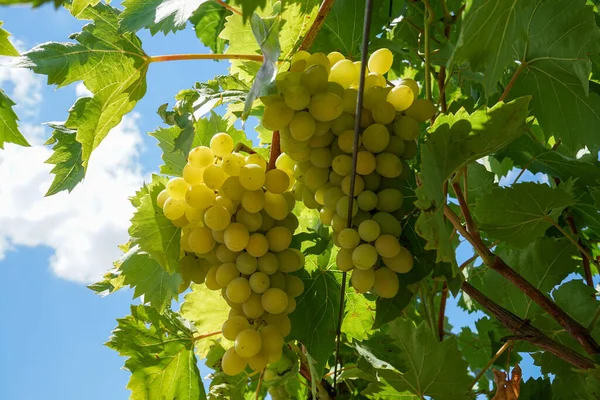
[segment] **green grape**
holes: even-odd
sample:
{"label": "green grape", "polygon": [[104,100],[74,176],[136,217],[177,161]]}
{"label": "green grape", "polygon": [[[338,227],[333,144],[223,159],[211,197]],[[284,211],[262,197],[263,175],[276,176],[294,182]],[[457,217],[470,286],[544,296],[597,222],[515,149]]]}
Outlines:
{"label": "green grape", "polygon": [[337,136],[338,136],[345,131],[350,130],[354,131],[355,118],[353,114],[348,113],[344,112],[337,118],[331,122],[331,131]]}
{"label": "green grape", "polygon": [[291,331],[291,324],[290,320],[288,316],[283,314],[277,315],[266,315],[265,320],[269,325],[273,325],[277,327],[283,337],[288,336]]}
{"label": "green grape", "polygon": [[262,210],[260,214],[262,218],[262,222],[260,227],[260,231],[264,233],[271,229],[275,224],[275,220],[270,216],[263,210]]}
{"label": "green grape", "polygon": [[332,66],[333,66],[340,61],[344,60],[346,58],[345,57],[342,53],[335,51],[334,51],[327,54],[327,58],[329,59],[331,67]]}
{"label": "green grape", "polygon": [[239,374],[243,372],[247,365],[246,359],[237,354],[233,347],[226,351],[222,358],[221,367],[224,373],[230,376],[234,376]]}
{"label": "green grape", "polygon": [[177,178],[173,178],[168,181],[166,186],[166,190],[169,197],[176,200],[180,200],[184,199],[190,185],[182,178],[178,177]]}
{"label": "green grape", "polygon": [[351,283],[355,290],[360,293],[364,293],[372,289],[375,281],[375,273],[373,268],[364,270],[362,269],[354,269],[352,272]]}
{"label": "green grape", "polygon": [[289,129],[291,136],[295,139],[299,141],[306,141],[314,135],[316,124],[314,119],[309,112],[305,111],[296,112],[290,123]]}
{"label": "green grape", "polygon": [[196,254],[199,258],[210,265],[220,264],[219,263],[219,261],[216,255],[216,250],[213,246],[213,248],[211,251],[204,254]]}
{"label": "green grape", "polygon": [[331,220],[336,212],[335,209],[323,207],[319,212],[319,219],[323,225],[327,225],[325,226],[331,225]]}
{"label": "green grape", "polygon": [[331,81],[339,83],[345,90],[352,85],[357,79],[358,72],[353,62],[352,61],[343,59],[334,64],[331,70],[329,78]]}
{"label": "green grape", "polygon": [[314,94],[309,103],[308,109],[311,115],[318,121],[332,121],[337,118],[342,114],[343,110],[341,102],[341,99],[338,95],[328,92]]}
{"label": "green grape", "polygon": [[250,328],[242,331],[236,336],[235,343],[235,349],[236,353],[242,357],[247,358],[251,357],[255,355],[260,351],[262,344],[261,335],[255,330]]}
{"label": "green grape", "polygon": [[253,256],[246,252],[240,252],[235,261],[236,267],[241,274],[246,275],[251,275],[256,271],[257,267],[257,258]]}
{"label": "green grape", "polygon": [[292,275],[286,275],[286,293],[293,298],[300,296],[304,291],[304,285],[303,281],[299,277]]}
{"label": "green grape", "polygon": [[[354,145],[354,130],[346,130],[339,135],[337,142],[340,149],[346,153],[352,153]],[[359,135],[359,140],[358,144],[359,148],[362,143],[360,136]]]}
{"label": "green grape", "polygon": [[[189,223],[184,213],[184,215],[178,219],[171,221],[174,226],[181,228],[188,225]],[[186,210],[187,212],[187,208],[186,206]]]}
{"label": "green grape", "polygon": [[185,195],[185,199],[187,204],[192,207],[199,209],[204,209],[209,207],[213,205],[215,200],[215,195],[214,191],[203,184],[198,184],[190,187]]}
{"label": "green grape", "polygon": [[354,265],[352,260],[352,256],[353,250],[340,248],[336,256],[336,265],[340,271],[348,271],[354,268]]}
{"label": "green grape", "polygon": [[286,285],[285,274],[279,271],[277,271],[269,276],[270,283],[270,287],[279,289],[284,290],[286,289]]}
{"label": "green grape", "polygon": [[225,207],[216,205],[208,208],[204,214],[204,222],[207,227],[215,231],[221,231],[225,229],[229,224],[231,220],[231,216],[228,211]]}
{"label": "green grape", "polygon": [[373,153],[378,153],[383,151],[388,145],[390,136],[388,131],[384,124],[375,123],[371,125],[365,129],[362,135],[362,143],[365,149]]}
{"label": "green grape", "polygon": [[325,207],[332,209],[335,209],[337,204],[338,200],[344,196],[344,194],[343,190],[339,187],[334,186],[334,187],[329,188],[325,193],[324,198],[324,203]]}
{"label": "green grape", "polygon": [[226,288],[226,293],[227,297],[231,302],[235,303],[240,304],[248,300],[251,293],[251,289],[249,283],[247,279],[243,277],[237,277],[229,282]]}
{"label": "green grape", "polygon": [[329,175],[329,168],[319,168],[314,166],[309,168],[306,172],[304,179],[304,183],[306,187],[312,191],[314,191],[327,182]]}
{"label": "green grape", "polygon": [[405,85],[396,85],[388,94],[386,100],[390,103],[395,107],[397,111],[404,111],[408,109],[412,104],[414,99],[414,95],[412,90],[409,86]]}
{"label": "green grape", "polygon": [[354,64],[357,71],[357,79],[354,83],[355,86],[358,86],[360,77],[360,72],[362,68],[365,72],[365,76],[368,75],[369,71],[367,66],[365,66],[363,69],[362,65],[362,62],[360,61],[355,61]]}
{"label": "green grape", "polygon": [[191,249],[196,253],[203,254],[207,253],[212,250],[216,243],[213,237],[210,229],[206,227],[197,227],[192,230],[189,235],[188,243]]}
{"label": "green grape", "polygon": [[363,100],[363,107],[371,112],[375,107],[375,106],[380,104],[385,101],[390,89],[384,87],[376,86],[365,90]]}
{"label": "green grape", "polygon": [[253,292],[260,294],[264,293],[268,289],[270,285],[270,281],[268,275],[263,272],[257,271],[259,272],[255,272],[250,276],[249,281],[250,286]]}
{"label": "green grape", "polygon": [[[276,85],[280,92],[284,93],[289,87],[300,85],[301,71],[287,71],[279,73],[276,77]],[[265,95],[259,99],[265,103],[264,99]]]}
{"label": "green grape", "polygon": [[243,330],[250,328],[250,325],[246,318],[239,316],[235,316],[233,317],[229,317],[224,323],[222,327],[222,334],[227,340],[234,341],[237,335]]}
{"label": "green grape", "polygon": [[284,93],[284,99],[287,106],[291,109],[296,111],[305,109],[307,107],[310,100],[310,94],[308,90],[304,87],[300,85],[295,85],[287,88]]}
{"label": "green grape", "polygon": [[256,355],[248,359],[248,366],[254,371],[262,371],[267,367],[269,359],[269,354],[266,350],[262,349]]}
{"label": "green grape", "polygon": [[303,50],[299,50],[292,56],[290,61],[292,64],[298,61],[303,60],[307,60],[310,56],[311,54],[308,52]]}
{"label": "green grape", "polygon": [[165,189],[158,193],[156,200],[158,207],[163,208],[166,201],[169,197],[168,193],[167,193],[166,189]]}
{"label": "green grape", "polygon": [[340,232],[347,227],[347,218],[343,218],[339,215],[337,213],[332,217],[331,224],[332,228],[334,232]]}
{"label": "green grape", "polygon": [[270,353],[275,352],[281,349],[284,344],[284,338],[279,329],[276,325],[266,325],[261,329],[260,334],[262,340],[263,346],[266,351]]}
{"label": "green grape", "polygon": [[360,210],[370,211],[376,208],[378,200],[377,194],[372,191],[368,190],[363,190],[358,196],[356,200]]}
{"label": "green grape", "polygon": [[333,186],[330,182],[326,182],[326,183],[318,188],[315,192],[314,197],[317,202],[321,205],[325,205],[325,196],[328,190],[332,188]]}
{"label": "green grape", "polygon": [[[337,186],[341,186],[341,182],[344,176],[340,175],[333,170],[331,170],[329,176],[329,181],[332,185]],[[333,160],[332,162],[332,167],[333,165]]]}
{"label": "green grape", "polygon": [[365,176],[371,174],[375,170],[376,166],[376,158],[371,152],[362,150],[357,153],[357,161],[356,172],[361,175]]}
{"label": "green grape", "polygon": [[356,108],[358,95],[358,91],[355,89],[349,88],[345,89],[341,97],[342,99],[342,105],[344,112],[354,115],[356,114]]}
{"label": "green grape", "polygon": [[375,271],[375,278],[373,286],[373,291],[379,296],[383,298],[391,298],[395,297],[399,290],[399,280],[397,274],[393,271],[386,267],[382,267]]}
{"label": "green grape", "polygon": [[373,53],[368,60],[368,66],[369,70],[378,73],[382,75],[387,73],[390,69],[392,65],[393,61],[393,54],[389,49],[385,48],[381,48]]}
{"label": "green grape", "polygon": [[360,237],[358,233],[355,229],[351,228],[346,228],[339,233],[338,238],[339,243],[341,248],[348,249],[354,249],[359,245],[360,241]]}
{"label": "green grape", "polygon": [[266,237],[269,243],[269,250],[272,252],[279,252],[289,247],[291,243],[292,239],[292,232],[283,227],[277,226],[272,228],[266,233]]}
{"label": "green grape", "polygon": [[417,99],[420,91],[418,84],[414,79],[408,78],[403,78],[397,83],[400,85],[405,85],[410,87],[414,95],[414,98]]}
{"label": "green grape", "polygon": [[236,278],[240,275],[238,269],[234,263],[225,263],[220,265],[216,271],[216,275],[215,278],[220,288],[225,288],[232,280]]}
{"label": "green grape", "polygon": [[392,270],[398,273],[406,273],[410,271],[413,267],[414,263],[414,259],[412,255],[408,249],[401,247],[400,250],[396,256],[388,258],[389,257],[381,257],[385,265]]}
{"label": "green grape", "polygon": [[262,228],[263,220],[264,219],[262,214],[258,212],[254,213],[249,212],[243,208],[239,209],[236,215],[236,221],[246,227],[249,232],[254,232]]}
{"label": "green grape", "polygon": [[168,197],[163,206],[163,212],[166,218],[172,221],[181,218],[185,213],[187,206],[185,200],[178,200]]}
{"label": "green grape", "polygon": [[370,110],[366,109],[363,108],[361,113],[360,126],[362,128],[366,128],[373,124],[374,122],[373,118],[372,117],[372,113]]}
{"label": "green grape", "polygon": [[248,164],[255,164],[260,166],[263,170],[265,172],[267,168],[267,164],[265,160],[261,155],[257,153],[253,153],[245,157],[245,163]]}
{"label": "green grape", "polygon": [[204,220],[205,209],[200,209],[194,208],[186,204],[185,217],[190,223],[194,223],[195,224],[199,222],[202,223]]}
{"label": "green grape", "polygon": [[180,261],[180,266],[182,278],[186,281],[192,281],[198,284],[204,283],[205,278],[208,271],[207,267],[199,262],[198,258],[193,255],[185,255]]}
{"label": "green grape", "polygon": [[[212,234],[212,235],[215,241],[220,244],[224,244],[224,230],[220,231],[214,231],[213,229]],[[215,257],[216,255],[216,249],[215,251]]]}
{"label": "green grape", "polygon": [[306,62],[306,66],[307,68],[313,65],[321,65],[325,67],[328,73],[331,67],[331,64],[328,58],[324,53],[319,52],[315,53],[314,53],[307,58]]}
{"label": "green grape", "polygon": [[437,111],[435,106],[430,100],[424,99],[416,99],[409,108],[405,112],[406,116],[413,118],[419,122],[425,122],[433,117]]}
{"label": "green grape", "polygon": [[418,121],[410,117],[403,116],[394,121],[394,133],[401,138],[406,141],[413,141],[418,138],[420,131],[420,127]]}
{"label": "green grape", "polygon": [[265,186],[266,190],[272,193],[277,194],[281,194],[285,192],[289,188],[290,184],[290,180],[288,174],[283,171],[279,169],[273,169],[266,172],[265,181]]}
{"label": "green grape", "polygon": [[230,213],[231,214],[235,213],[236,209],[236,205],[234,205],[232,200],[226,197],[221,196],[217,195],[215,199],[215,201],[214,205],[220,205],[226,208]]}
{"label": "green grape", "polygon": [[248,243],[249,239],[249,234],[248,230],[245,226],[240,223],[231,223],[225,230],[224,239],[227,246],[230,250],[235,251],[240,251],[244,250]]}
{"label": "green grape", "polygon": [[250,235],[248,244],[246,247],[246,252],[254,257],[258,257],[262,256],[266,254],[268,250],[268,241],[264,235],[260,233],[254,233]]}
{"label": "green grape", "polygon": [[401,174],[403,166],[400,159],[396,156],[390,153],[384,153],[377,154],[376,159],[376,170],[382,177],[391,178],[396,178]]}
{"label": "green grape", "polygon": [[295,299],[291,297],[288,296],[288,306],[284,312],[284,314],[291,314],[296,308],[297,304]]}
{"label": "green grape", "polygon": [[378,254],[374,246],[370,244],[361,244],[355,248],[352,253],[352,260],[355,267],[359,269],[365,270],[373,267],[377,261],[378,257]]}
{"label": "green grape", "polygon": [[333,157],[335,158],[336,156],[345,154],[340,148],[336,140],[333,140],[330,146],[332,153]]}
{"label": "green grape", "polygon": [[284,290],[275,287],[271,287],[264,292],[261,299],[263,308],[270,314],[279,314],[284,312],[288,305],[289,300],[288,296]]}
{"label": "green grape", "polygon": [[229,250],[225,244],[219,244],[221,245],[217,246],[216,253],[218,260],[222,263],[230,263],[235,262],[237,258],[240,253]]}
{"label": "green grape", "polygon": [[[347,219],[349,215],[349,197],[346,195],[339,199],[336,205],[336,210],[337,214],[343,218]],[[352,208],[352,216],[356,215],[358,211],[358,207],[357,202],[353,201]]]}
{"label": "green grape", "polygon": [[289,230],[291,232],[295,231],[298,227],[299,226],[299,222],[297,218],[294,214],[288,214],[284,219],[280,221],[276,221],[277,226],[282,226]]}
{"label": "green grape", "polygon": [[366,90],[373,87],[381,87],[385,88],[387,84],[386,80],[382,75],[375,72],[370,72],[365,78],[365,90]]}
{"label": "green grape", "polygon": [[203,180],[205,185],[211,189],[218,190],[224,182],[226,177],[225,173],[220,165],[214,165],[214,164],[206,167],[203,171]]}
{"label": "green grape", "polygon": [[284,101],[280,101],[265,106],[263,116],[261,122],[264,128],[273,131],[279,130],[287,126],[291,121],[294,115],[294,110],[288,107]]}
{"label": "green grape", "polygon": [[331,123],[327,121],[315,121],[315,133],[313,137],[314,139],[314,136],[322,136],[328,133],[331,125]]}
{"label": "green grape", "polygon": [[404,144],[404,151],[401,157],[405,160],[411,159],[415,157],[417,153],[417,145],[416,141],[405,141]]}
{"label": "green grape", "polygon": [[221,289],[221,287],[217,281],[216,278],[216,274],[218,270],[219,266],[215,265],[214,265],[210,267],[208,271],[205,279],[205,283],[206,287],[210,290],[216,290]]}
{"label": "green grape", "polygon": [[261,298],[261,294],[251,293],[247,300],[243,302],[242,307],[244,313],[248,318],[252,319],[256,319],[261,317],[265,312],[262,306]]}
{"label": "green grape", "polygon": [[252,191],[248,190],[243,193],[241,201],[241,204],[244,210],[248,211],[250,213],[257,213],[261,211],[264,207],[265,202],[264,193],[262,190],[256,190]]}
{"label": "green grape", "polygon": [[373,215],[372,218],[374,220],[379,224],[381,230],[381,234],[384,235],[388,234],[396,237],[400,236],[402,228],[400,222],[391,214],[384,212],[378,212]]}
{"label": "green grape", "polygon": [[194,166],[198,168],[204,168],[214,163],[214,154],[210,147],[204,146],[200,146],[189,151],[188,157],[188,162]]}
{"label": "green grape", "polygon": [[392,135],[388,144],[388,145],[384,151],[395,155],[398,157],[402,157],[404,152],[405,146],[405,142],[400,137],[393,135]]}
{"label": "green grape", "polygon": [[391,213],[395,211],[401,207],[404,199],[403,194],[399,190],[391,188],[380,190],[377,195],[378,197],[377,210],[380,211]]}
{"label": "green grape", "polygon": [[309,146],[306,146],[301,148],[288,150],[288,155],[295,161],[299,162],[307,160],[309,160],[310,156],[310,152],[311,150]]}
{"label": "green grape", "polygon": [[380,235],[375,242],[375,247],[378,253],[383,257],[392,258],[398,255],[402,247],[399,242],[397,238],[393,236],[388,234]]}
{"label": "green grape", "polygon": [[307,88],[310,94],[314,95],[325,90],[327,84],[328,78],[328,71],[326,67],[322,65],[311,65],[302,72],[300,79],[300,83],[306,88]]}
{"label": "green grape", "polygon": [[396,116],[396,110],[394,106],[390,103],[384,100],[376,104],[373,108],[372,112],[372,116],[375,122],[385,125],[387,125],[393,122]]}
{"label": "green grape", "polygon": [[266,191],[265,196],[265,204],[264,209],[267,214],[271,217],[276,220],[283,220],[287,216],[288,212],[288,207],[286,199],[280,194],[274,194]]}
{"label": "green grape", "polygon": [[196,167],[188,162],[184,167],[182,173],[183,178],[189,185],[193,185],[198,184],[203,182],[203,173],[204,169]]}
{"label": "green grape", "polygon": [[233,201],[240,201],[243,195],[245,189],[240,182],[239,177],[227,177],[221,186],[220,190],[220,194],[224,197],[226,197]]}
{"label": "green grape", "polygon": [[243,167],[240,172],[239,181],[241,185],[244,189],[252,191],[259,190],[264,185],[265,181],[265,172],[258,165],[250,164]]}
{"label": "green grape", "polygon": [[258,258],[258,270],[266,274],[266,275],[270,275],[274,273],[278,270],[278,262],[277,258],[274,253],[268,251],[265,255]]}
{"label": "green grape", "polygon": [[231,153],[224,156],[221,162],[221,166],[226,174],[230,176],[239,176],[241,168],[246,164],[243,156],[238,153]]}
{"label": "green grape", "polygon": [[376,240],[380,236],[381,230],[378,223],[376,221],[367,219],[359,224],[358,228],[358,232],[361,239],[366,242],[372,242]]}
{"label": "green grape", "polygon": [[[364,182],[363,178],[359,175],[355,175],[355,184],[353,194],[354,197],[359,195],[364,189]],[[341,185],[342,191],[343,189],[344,194],[349,195],[350,195],[351,175],[348,175],[343,178]]]}
{"label": "green grape", "polygon": [[349,175],[352,170],[352,158],[347,155],[337,155],[332,161],[332,167],[333,171],[343,177]]}
{"label": "green grape", "polygon": [[344,91],[344,89],[339,83],[335,82],[328,82],[326,87],[326,91],[337,95],[341,97]]}
{"label": "green grape", "polygon": [[296,203],[296,201],[292,192],[287,191],[287,192],[282,193],[282,195],[286,201],[286,202],[288,206],[288,212],[290,212],[290,213],[294,210]]}
{"label": "green grape", "polygon": [[310,161],[314,166],[316,168],[320,170],[326,169],[325,174],[325,179],[328,179],[329,172],[328,168],[331,166],[333,157],[332,158],[331,150],[327,148],[316,148],[311,152]]}
{"label": "green grape", "polygon": [[213,136],[210,141],[210,148],[215,155],[222,158],[229,154],[233,151],[234,145],[233,139],[226,132],[221,132]]}
{"label": "green grape", "polygon": [[304,258],[302,254],[298,250],[289,248],[277,253],[276,254],[279,264],[279,270],[284,273],[288,273],[297,271],[303,267],[304,263]]}

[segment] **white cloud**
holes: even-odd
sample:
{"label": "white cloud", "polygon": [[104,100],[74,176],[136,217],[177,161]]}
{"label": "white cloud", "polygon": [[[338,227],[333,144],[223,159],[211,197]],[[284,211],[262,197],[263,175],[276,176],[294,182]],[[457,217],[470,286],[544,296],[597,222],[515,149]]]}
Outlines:
{"label": "white cloud", "polygon": [[87,89],[83,82],[76,83],[75,90],[77,97],[90,97],[94,94],[89,90]]}

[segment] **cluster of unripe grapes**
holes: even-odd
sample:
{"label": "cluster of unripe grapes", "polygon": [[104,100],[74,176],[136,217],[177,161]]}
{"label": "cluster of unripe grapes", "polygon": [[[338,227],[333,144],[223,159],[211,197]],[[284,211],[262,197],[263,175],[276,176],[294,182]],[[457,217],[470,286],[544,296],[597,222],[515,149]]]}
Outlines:
{"label": "cluster of unripe grapes", "polygon": [[229,375],[238,375],[248,366],[258,372],[281,358],[284,339],[290,332],[291,324],[287,315],[295,310],[296,304],[295,298],[304,291],[302,279],[290,274],[304,267],[304,256],[299,250],[289,248],[293,233],[298,228],[298,220],[291,212],[296,202],[291,188],[294,178],[278,168],[268,170],[266,161],[258,154],[243,155],[234,151],[233,139],[227,133],[219,133],[212,138],[209,146],[196,147],[190,151],[182,176],[169,180],[165,188],[156,199],[164,214],[174,225],[182,228],[181,245],[182,253],[181,272],[185,282],[179,290],[184,291],[192,281],[205,284],[209,290],[219,290],[232,309],[222,328],[222,337],[235,343],[222,358],[222,370]]}
{"label": "cluster of unripe grapes", "polygon": [[[402,182],[411,172],[405,160],[413,158],[416,153],[416,141],[421,129],[420,124],[433,117],[436,108],[429,100],[418,99],[419,85],[412,79],[402,79],[391,88],[384,76],[392,66],[393,56],[389,49],[379,49],[368,59],[361,116],[354,191],[350,193],[353,164],[354,132],[361,64],[347,59],[337,51],[329,54],[300,51],[292,57],[290,69],[277,75],[276,83],[281,95],[261,98],[265,106],[262,125],[271,131],[279,131],[282,154],[277,160],[278,168],[293,174],[297,181],[294,188],[295,198],[310,208],[319,210],[321,223],[332,227],[334,242],[340,249],[337,256],[337,267],[343,271],[351,271],[351,284],[360,293],[371,291],[383,298],[395,297],[399,289],[398,273],[407,273],[413,266],[413,256],[398,240],[402,228],[400,222],[404,215],[403,204]],[[349,209],[349,196],[353,196],[353,209]],[[352,220],[352,226],[348,227],[349,213]]]}

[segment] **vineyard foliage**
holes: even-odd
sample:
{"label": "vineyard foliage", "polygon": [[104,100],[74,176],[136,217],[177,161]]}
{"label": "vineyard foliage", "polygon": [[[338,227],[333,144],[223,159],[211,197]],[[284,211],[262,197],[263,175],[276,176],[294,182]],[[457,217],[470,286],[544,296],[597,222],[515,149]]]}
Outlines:
{"label": "vineyard foliage", "polygon": [[[367,84],[383,79],[392,119],[366,105],[358,124],[363,135],[360,150],[353,142],[355,99],[342,114],[342,99],[360,87],[356,79],[345,85],[332,84],[339,60],[359,75],[361,61],[366,1],[357,0],[125,0],[118,6],[97,0],[0,0],[0,5],[53,3],[87,24],[63,42],[45,42],[19,54],[0,22],[0,53],[15,68],[26,68],[47,77],[47,84],[59,88],[81,81],[91,93],[73,103],[64,122],[51,122],[52,181],[46,196],[76,189],[94,160],[94,151],[146,94],[147,74],[153,63],[191,59],[200,65],[218,57],[230,60],[229,74],[190,84],[157,109],[163,123],[150,133],[162,151],[163,166],[130,199],[135,211],[121,258],[91,290],[104,296],[129,286],[137,302],[129,315],[119,319],[106,345],[125,357],[132,399],[198,400],[203,399],[396,399],[600,400],[600,309],[598,285],[600,246],[600,2],[587,0],[373,0],[367,54],[388,48],[394,57],[390,68],[366,75]],[[148,54],[137,32],[145,30],[177,40],[177,32],[192,28],[208,53],[167,56]],[[377,234],[339,229],[353,211],[344,202],[355,185],[366,187],[378,203]],[[30,145],[21,133],[13,102],[0,88],[0,149]],[[335,165],[320,158],[344,153],[349,167],[353,149],[379,154],[370,171],[348,185]],[[290,111],[287,90],[299,73],[311,93],[304,104]],[[450,296],[464,312],[486,315],[469,327],[444,315]],[[377,125],[394,135],[378,151],[379,139],[368,142],[365,128]],[[300,137],[291,117],[311,121],[314,141]],[[366,196],[356,198],[361,210],[352,214],[360,223],[371,218]],[[542,375],[536,379],[517,365],[528,354]],[[228,173],[220,175],[198,177],[209,164]],[[341,185],[332,210],[325,190]],[[278,273],[267,272],[267,253],[280,264]],[[208,189],[200,194],[185,194],[190,182]],[[435,105],[432,115],[420,113],[412,104]],[[215,263],[232,266],[234,273],[228,279]],[[263,216],[252,234],[250,214]],[[335,121],[325,116],[339,99]],[[263,275],[272,288],[256,290]],[[326,71],[321,86],[315,86],[317,71]],[[252,258],[255,266],[240,266],[241,257]],[[199,365],[210,368],[206,386]],[[414,137],[405,130],[410,121],[415,126]],[[328,134],[329,141],[320,146],[313,143]],[[247,295],[237,302],[231,299],[247,289]],[[231,337],[233,320],[241,325]],[[215,221],[203,209],[212,206]],[[365,267],[363,257],[375,257]],[[252,129],[259,140],[247,138]],[[374,97],[367,89],[364,102]]]}

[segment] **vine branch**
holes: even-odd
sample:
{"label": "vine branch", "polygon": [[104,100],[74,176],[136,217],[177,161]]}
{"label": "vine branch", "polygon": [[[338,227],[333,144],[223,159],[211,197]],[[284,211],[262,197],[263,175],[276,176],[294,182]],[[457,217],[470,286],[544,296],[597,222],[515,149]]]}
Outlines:
{"label": "vine branch", "polygon": [[512,88],[520,75],[527,66],[527,62],[523,61],[521,63],[513,75],[510,81],[506,87],[498,101],[499,102],[504,102]]}
{"label": "vine branch", "polygon": [[324,23],[327,16],[334,4],[334,0],[323,0],[313,23],[303,40],[298,50],[308,50],[311,46]]}
{"label": "vine branch", "polygon": [[[586,282],[590,287],[594,288],[593,277],[590,266],[590,259],[586,257],[587,251],[581,252],[582,258],[582,262],[584,270],[584,274]],[[573,216],[568,212],[566,219],[568,225],[573,235],[578,236],[579,234],[578,230],[575,224]],[[579,237],[578,242],[579,246],[585,249],[584,244]]]}
{"label": "vine branch", "polygon": [[195,342],[202,339],[218,335],[222,333],[222,331],[214,331],[216,332],[211,332],[209,333],[196,336],[195,335],[191,340]]}
{"label": "vine branch", "polygon": [[424,21],[424,40],[425,74],[425,79],[426,95],[428,100],[432,101],[432,85],[431,80],[430,45],[430,26],[434,19],[434,15],[433,10],[430,5],[429,0],[422,0],[425,6]]}
{"label": "vine branch", "polygon": [[234,7],[228,4],[221,0],[215,0],[215,2],[222,6],[233,13],[241,16],[242,14],[242,12]]}
{"label": "vine branch", "polygon": [[440,342],[444,340],[444,326],[445,314],[448,292],[448,288],[447,283],[445,280],[443,286],[441,293],[440,308],[437,324],[438,334]]}
{"label": "vine branch", "polygon": [[504,344],[488,362],[477,375],[473,381],[471,387],[472,388],[474,387],[481,378],[493,364],[508,348],[512,346],[514,342],[513,340],[510,340],[504,343]]}
{"label": "vine branch", "polygon": [[148,56],[147,61],[149,63],[154,63],[171,61],[188,60],[219,60],[234,59],[255,61],[262,62],[264,56],[256,54],[173,54],[171,55]]}
{"label": "vine branch", "polygon": [[268,170],[274,169],[276,166],[276,160],[281,153],[280,142],[280,136],[279,131],[274,131],[272,137],[271,145],[270,150],[269,160],[268,164],[267,169]]}

